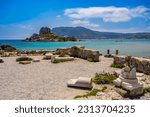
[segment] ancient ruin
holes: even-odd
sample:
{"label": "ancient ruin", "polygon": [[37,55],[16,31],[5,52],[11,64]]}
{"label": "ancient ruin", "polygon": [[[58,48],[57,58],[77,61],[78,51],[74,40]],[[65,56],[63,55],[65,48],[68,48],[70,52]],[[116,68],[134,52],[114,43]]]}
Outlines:
{"label": "ancient ruin", "polygon": [[136,69],[134,61],[133,61],[131,56],[127,56],[125,59],[126,63],[126,66],[121,70],[121,74],[119,76],[119,78],[118,78],[113,82],[115,86],[122,88],[128,91],[129,92],[129,96],[132,97],[140,95],[144,94],[143,93],[143,84],[139,83],[139,82],[136,75]]}

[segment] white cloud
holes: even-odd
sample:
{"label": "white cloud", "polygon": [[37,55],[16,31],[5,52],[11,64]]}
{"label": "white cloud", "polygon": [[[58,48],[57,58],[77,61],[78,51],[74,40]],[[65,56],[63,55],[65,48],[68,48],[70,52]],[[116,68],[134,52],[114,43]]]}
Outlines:
{"label": "white cloud", "polygon": [[74,20],[70,22],[72,23],[70,24],[76,25],[88,27],[94,28],[98,28],[100,26],[98,24],[92,23],[86,20]]}
{"label": "white cloud", "polygon": [[97,7],[81,8],[76,8],[66,9],[64,15],[68,16],[69,18],[78,19],[85,19],[96,18],[100,18],[104,20],[102,21],[109,22],[126,22],[132,19],[132,18],[139,17],[143,17],[145,12],[146,13],[149,9],[150,11],[150,9],[143,6],[140,6],[133,8],[130,9],[125,7],[118,7],[111,6],[107,7]]}

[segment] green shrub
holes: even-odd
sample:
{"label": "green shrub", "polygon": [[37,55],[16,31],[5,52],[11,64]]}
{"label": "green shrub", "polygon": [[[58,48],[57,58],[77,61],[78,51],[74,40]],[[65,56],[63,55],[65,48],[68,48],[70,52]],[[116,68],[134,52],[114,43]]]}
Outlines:
{"label": "green shrub", "polygon": [[88,58],[86,59],[90,62],[99,62],[97,61],[93,58]]}
{"label": "green shrub", "polygon": [[86,59],[90,62],[94,62],[94,59],[92,58],[88,58]]}
{"label": "green shrub", "polygon": [[94,78],[91,80],[96,84],[109,84],[113,82],[117,77],[114,75],[106,73],[104,74],[100,74],[96,73]]}
{"label": "green shrub", "polygon": [[144,88],[143,92],[146,93],[150,93],[150,87],[146,87],[148,88]]}
{"label": "green shrub", "polygon": [[32,61],[34,59],[27,57],[25,58],[17,58],[16,61]]}
{"label": "green shrub", "polygon": [[65,54],[62,53],[58,56],[61,57],[65,57]]}
{"label": "green shrub", "polygon": [[74,97],[74,99],[81,98],[88,98],[90,96],[97,96],[95,95],[99,92],[104,92],[107,88],[108,87],[104,87],[100,90],[101,89],[93,89],[89,92],[83,95],[79,95]]}
{"label": "green shrub", "polygon": [[121,68],[121,69],[125,67],[124,65],[118,64],[112,64],[111,67],[116,68]]}
{"label": "green shrub", "polygon": [[65,60],[55,60],[51,63],[58,63],[65,62]]}

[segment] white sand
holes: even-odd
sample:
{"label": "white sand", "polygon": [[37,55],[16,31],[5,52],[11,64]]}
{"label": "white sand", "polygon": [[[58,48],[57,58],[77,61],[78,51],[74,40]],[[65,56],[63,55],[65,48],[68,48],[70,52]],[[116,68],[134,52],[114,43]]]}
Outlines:
{"label": "white sand", "polygon": [[[72,99],[77,95],[83,94],[83,93],[87,92],[87,90],[83,90],[71,88],[66,87],[66,83],[69,79],[73,78],[77,78],[81,76],[86,77],[92,77],[96,72],[100,72],[104,70],[107,71],[111,71],[114,69],[109,67],[113,60],[114,59],[101,57],[100,56],[101,62],[93,63],[81,59],[77,59],[74,61],[67,62],[55,64],[52,63],[48,60],[42,60],[38,63],[33,63],[26,65],[22,65],[16,62],[16,57],[10,57],[6,58],[3,58],[4,62],[0,64],[0,99]],[[38,57],[41,58],[43,57]]]}

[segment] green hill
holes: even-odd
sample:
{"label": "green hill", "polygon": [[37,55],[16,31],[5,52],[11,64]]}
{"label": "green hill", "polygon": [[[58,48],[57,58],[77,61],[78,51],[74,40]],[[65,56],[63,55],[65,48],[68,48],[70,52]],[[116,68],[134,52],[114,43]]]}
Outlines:
{"label": "green hill", "polygon": [[57,28],[53,28],[52,31],[54,33],[61,36],[72,36],[79,39],[150,39],[150,33],[123,33],[107,32],[103,32],[95,31],[82,27],[55,27]]}

